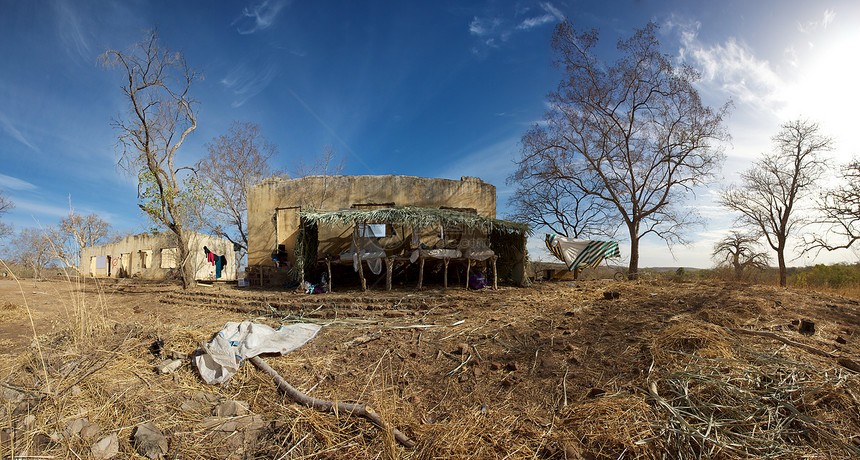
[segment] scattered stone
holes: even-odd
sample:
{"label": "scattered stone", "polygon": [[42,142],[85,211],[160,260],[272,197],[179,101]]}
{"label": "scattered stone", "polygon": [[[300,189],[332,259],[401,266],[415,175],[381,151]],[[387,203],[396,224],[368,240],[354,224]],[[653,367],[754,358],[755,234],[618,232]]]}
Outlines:
{"label": "scattered stone", "polygon": [[802,319],[800,323],[800,327],[798,331],[802,334],[812,336],[815,332],[815,324],[813,321],[806,319]]}
{"label": "scattered stone", "polygon": [[483,372],[479,366],[475,366],[474,368],[473,366],[473,373],[476,378],[479,377],[483,376]]}
{"label": "scattered stone", "polygon": [[223,398],[216,394],[201,392],[196,392],[190,400],[183,401],[180,405],[180,409],[184,411],[202,411],[204,410],[209,411],[211,407],[221,401]]}
{"label": "scattered stone", "polygon": [[172,350],[167,353],[167,357],[174,359],[183,360],[183,361],[188,359],[188,354],[186,353],[181,352],[173,350]]}
{"label": "scattered stone", "polygon": [[269,425],[260,415],[246,415],[244,416],[229,418],[211,417],[203,420],[202,424],[203,428],[211,431],[215,440],[222,443],[225,448],[234,451],[246,452],[253,446]]}
{"label": "scattered stone", "polygon": [[461,355],[464,355],[469,354],[470,348],[469,344],[465,343],[461,343],[457,345],[459,346],[455,352]]}
{"label": "scattered stone", "polygon": [[98,424],[90,423],[81,430],[80,433],[81,437],[86,440],[90,440],[94,438],[101,432],[101,428]]}
{"label": "scattered stone", "polygon": [[82,392],[82,389],[77,385],[75,385],[71,387],[69,391],[71,396],[75,397],[79,396]]}
{"label": "scattered stone", "polygon": [[101,439],[92,445],[91,449],[93,458],[101,460],[111,459],[119,453],[119,445],[116,433],[111,433],[111,434]]}
{"label": "scattered stone", "polygon": [[89,423],[87,418],[80,418],[71,421],[67,423],[65,431],[68,437],[72,437],[81,433],[81,432]]}
{"label": "scattered stone", "polygon": [[162,433],[160,429],[152,422],[137,426],[134,435],[134,440],[137,452],[141,455],[151,459],[157,459],[168,452],[168,445],[166,437]]}
{"label": "scattered stone", "polygon": [[505,368],[509,371],[516,371],[519,369],[519,365],[515,362],[510,362],[506,364]]}
{"label": "scattered stone", "polygon": [[183,365],[183,361],[179,359],[168,359],[163,361],[156,365],[156,370],[161,374],[171,374],[177,370]]}
{"label": "scattered stone", "polygon": [[232,417],[248,415],[250,412],[248,404],[245,401],[229,400],[215,406],[214,415],[218,417]]}
{"label": "scattered stone", "polygon": [[18,402],[24,400],[25,394],[21,392],[8,388],[4,387],[0,387],[0,397],[6,401],[11,402]]}
{"label": "scattered stone", "polygon": [[491,362],[489,365],[490,369],[493,370],[498,370],[502,368],[503,367],[501,363],[497,362]]}
{"label": "scattered stone", "polygon": [[616,299],[620,297],[620,293],[617,291],[604,291],[603,293],[604,299],[609,300]]}

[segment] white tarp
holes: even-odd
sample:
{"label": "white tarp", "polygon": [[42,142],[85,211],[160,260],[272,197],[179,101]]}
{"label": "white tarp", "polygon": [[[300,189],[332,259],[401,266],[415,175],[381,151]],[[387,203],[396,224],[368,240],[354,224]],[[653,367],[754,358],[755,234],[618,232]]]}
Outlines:
{"label": "white tarp", "polygon": [[302,346],[315,336],[321,328],[320,325],[304,323],[285,325],[276,330],[266,325],[247,322],[228,322],[213,338],[210,342],[201,345],[202,352],[195,356],[195,364],[203,380],[208,384],[224,383],[237,372],[241,361],[265,353],[278,353],[285,354]]}

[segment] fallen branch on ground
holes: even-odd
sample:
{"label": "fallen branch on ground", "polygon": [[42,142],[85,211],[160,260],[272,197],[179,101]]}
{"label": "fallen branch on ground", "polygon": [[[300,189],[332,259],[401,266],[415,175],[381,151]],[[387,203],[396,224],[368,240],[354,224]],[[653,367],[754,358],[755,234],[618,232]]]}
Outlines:
{"label": "fallen branch on ground", "polygon": [[727,328],[733,332],[754,335],[771,338],[791,346],[800,348],[817,355],[834,359],[841,365],[856,372],[860,372],[860,364],[853,360],[830,353],[812,346],[783,337],[772,332],[751,330],[738,328]]}
{"label": "fallen branch on ground", "polygon": [[[366,418],[384,430],[389,429],[387,425],[377,413],[371,408],[364,404],[357,404],[331,401],[314,398],[304,394],[293,387],[272,368],[257,355],[249,360],[258,368],[272,377],[280,390],[296,402],[311,408],[324,412],[342,412],[351,413]],[[397,441],[404,446],[409,448],[414,447],[415,443],[404,434],[395,428],[391,428],[392,433]]]}

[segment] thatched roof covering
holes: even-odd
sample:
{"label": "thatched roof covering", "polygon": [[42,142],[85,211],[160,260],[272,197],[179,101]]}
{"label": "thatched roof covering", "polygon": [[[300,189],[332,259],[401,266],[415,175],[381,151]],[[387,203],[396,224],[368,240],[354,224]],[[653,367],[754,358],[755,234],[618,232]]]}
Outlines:
{"label": "thatched roof covering", "polygon": [[400,225],[405,225],[420,228],[437,227],[441,225],[461,225],[467,228],[480,229],[487,231],[495,229],[505,231],[509,233],[520,233],[531,234],[531,229],[527,224],[486,217],[474,214],[445,209],[427,208],[411,206],[397,206],[373,210],[350,209],[335,211],[302,211],[301,216],[308,223],[314,223],[327,226],[342,225],[353,225],[361,223],[374,223]]}

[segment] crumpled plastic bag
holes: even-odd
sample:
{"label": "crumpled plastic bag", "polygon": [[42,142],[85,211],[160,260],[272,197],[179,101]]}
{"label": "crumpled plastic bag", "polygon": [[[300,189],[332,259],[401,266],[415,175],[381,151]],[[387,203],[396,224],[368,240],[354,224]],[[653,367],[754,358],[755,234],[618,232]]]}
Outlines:
{"label": "crumpled plastic bag", "polygon": [[224,383],[237,372],[242,361],[264,353],[276,353],[285,354],[302,346],[315,336],[322,327],[316,324],[302,323],[283,325],[276,330],[266,325],[246,321],[244,322],[229,322],[207,343],[202,344],[194,360],[202,379],[208,384]]}

